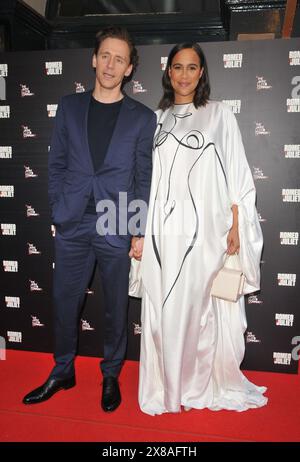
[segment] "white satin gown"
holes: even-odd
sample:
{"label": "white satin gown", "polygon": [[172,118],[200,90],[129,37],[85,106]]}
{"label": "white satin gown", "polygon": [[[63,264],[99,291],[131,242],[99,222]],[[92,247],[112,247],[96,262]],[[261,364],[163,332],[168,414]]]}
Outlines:
{"label": "white satin gown", "polygon": [[163,112],[157,111],[158,125],[154,141],[153,160],[153,173],[146,233],[141,270],[144,289],[141,320],[142,326],[139,383],[139,404],[142,411],[151,415],[180,411],[182,406],[199,409],[206,408],[213,410],[225,409],[239,411],[264,406],[268,400],[263,394],[266,389],[249,382],[239,368],[244,355],[245,347],[243,334],[246,328],[244,296],[235,304],[210,297],[212,281],[222,266],[227,247],[227,235],[232,223],[231,204],[237,204],[239,211],[240,258],[246,280],[244,294],[259,290],[260,278],[259,266],[263,240],[255,206],[255,186],[246,158],[240,133],[235,117],[228,106],[219,102],[209,102],[206,106],[196,109],[193,104],[176,105]]}

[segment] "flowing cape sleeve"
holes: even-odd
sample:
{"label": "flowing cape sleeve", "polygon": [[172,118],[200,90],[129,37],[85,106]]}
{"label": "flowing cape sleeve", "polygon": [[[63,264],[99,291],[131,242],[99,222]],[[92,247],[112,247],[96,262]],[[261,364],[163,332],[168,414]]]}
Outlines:
{"label": "flowing cape sleeve", "polygon": [[250,168],[246,158],[245,152],[240,131],[235,117],[230,108],[224,108],[224,123],[226,128],[224,132],[225,156],[226,168],[230,206],[234,204],[238,206],[239,233],[240,243],[240,258],[242,269],[246,278],[244,289],[244,294],[252,293],[260,289],[260,261],[263,243],[262,233],[255,204],[256,198],[256,192],[254,183]]}

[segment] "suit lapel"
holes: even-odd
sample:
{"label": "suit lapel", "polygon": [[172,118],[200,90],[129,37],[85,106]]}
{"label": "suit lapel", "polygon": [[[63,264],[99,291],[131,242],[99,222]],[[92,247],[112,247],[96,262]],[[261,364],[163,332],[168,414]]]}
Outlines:
{"label": "suit lapel", "polygon": [[82,121],[83,133],[83,142],[84,148],[83,152],[87,153],[86,158],[86,160],[88,164],[89,170],[93,172],[94,174],[94,168],[88,140],[88,116],[90,103],[92,95],[92,90],[86,92],[85,96],[86,96],[83,101]]}

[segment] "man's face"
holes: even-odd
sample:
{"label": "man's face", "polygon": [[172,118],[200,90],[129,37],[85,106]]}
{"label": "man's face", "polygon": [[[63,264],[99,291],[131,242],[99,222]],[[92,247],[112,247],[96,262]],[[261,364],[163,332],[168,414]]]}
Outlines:
{"label": "man's face", "polygon": [[129,76],[132,70],[132,66],[130,63],[130,50],[128,45],[125,41],[115,38],[106,38],[102,43],[98,51],[97,55],[93,55],[93,60],[92,62],[93,66],[96,70],[96,86],[109,90],[120,88],[124,77]]}

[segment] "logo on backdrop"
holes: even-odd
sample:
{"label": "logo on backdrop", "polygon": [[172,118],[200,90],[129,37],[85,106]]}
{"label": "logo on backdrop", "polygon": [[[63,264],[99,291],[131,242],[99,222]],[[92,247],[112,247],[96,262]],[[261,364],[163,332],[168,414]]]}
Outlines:
{"label": "logo on backdrop", "polygon": [[256,336],[253,332],[249,331],[247,331],[246,338],[246,343],[261,343],[261,340],[256,338]]}
{"label": "logo on backdrop", "polygon": [[274,364],[286,365],[290,365],[291,363],[291,357],[292,357],[291,353],[277,352],[273,352],[273,360]]}
{"label": "logo on backdrop", "polygon": [[15,236],[16,234],[16,224],[2,223],[1,224],[1,234],[4,235],[11,236]]}
{"label": "logo on backdrop", "polygon": [[300,98],[288,98],[286,102],[287,106],[287,111],[288,113],[293,112],[300,112]]}
{"label": "logo on backdrop", "polygon": [[33,280],[29,280],[30,284],[30,291],[43,291],[43,289],[39,287],[38,283],[37,282]]}
{"label": "logo on backdrop", "polygon": [[261,90],[267,90],[272,88],[272,86],[268,84],[267,80],[262,76],[256,76],[257,81],[256,84],[256,88],[258,91]]}
{"label": "logo on backdrop", "polygon": [[18,272],[18,261],[8,260],[3,260],[3,268],[5,272]]}
{"label": "logo on backdrop", "polygon": [[292,327],[293,325],[294,320],[294,316],[293,314],[289,314],[275,313],[275,322],[277,326],[283,326]]}
{"label": "logo on backdrop", "polygon": [[263,301],[259,299],[260,298],[256,295],[249,295],[247,300],[248,302],[248,304],[263,304]]}
{"label": "logo on backdrop", "polygon": [[242,67],[243,55],[242,53],[238,53],[234,54],[223,54],[223,60],[224,68],[240,68]]}
{"label": "logo on backdrop", "polygon": [[268,220],[264,218],[263,217],[261,214],[262,213],[258,213],[258,216],[259,222],[265,222]]}
{"label": "logo on backdrop", "polygon": [[278,273],[277,278],[278,286],[287,286],[291,287],[296,285],[296,274],[282,273]]}
{"label": "logo on backdrop", "polygon": [[0,77],[7,77],[8,75],[8,65],[6,64],[0,64]]}
{"label": "logo on backdrop", "polygon": [[300,158],[300,144],[287,144],[289,145],[284,145],[284,150],[285,158]]}
{"label": "logo on backdrop", "polygon": [[0,185],[0,197],[5,198],[10,198],[14,197],[14,186],[12,185]]}
{"label": "logo on backdrop", "polygon": [[270,135],[270,131],[267,131],[264,126],[263,123],[259,122],[255,122],[255,136],[264,135]]}
{"label": "logo on backdrop", "polygon": [[167,63],[168,57],[166,56],[162,57],[161,58],[161,70],[163,71],[165,70],[167,66]]}
{"label": "logo on backdrop", "polygon": [[268,179],[268,176],[264,175],[263,171],[262,170],[262,169],[253,166],[253,176],[254,180],[261,180]]}
{"label": "logo on backdrop", "polygon": [[87,320],[81,319],[81,330],[84,331],[93,331],[95,330],[90,324]]}
{"label": "logo on backdrop", "polygon": [[239,114],[241,111],[241,100],[223,100],[223,103],[227,104],[231,109],[234,114]]}
{"label": "logo on backdrop", "polygon": [[296,50],[294,51],[289,51],[289,63],[291,66],[294,65],[300,65],[300,50]]}
{"label": "logo on backdrop", "polygon": [[282,198],[283,202],[300,202],[300,189],[282,189]]}
{"label": "logo on backdrop", "polygon": [[134,335],[140,335],[142,333],[142,329],[140,324],[137,323],[133,323],[134,330],[133,334],[134,332]]}
{"label": "logo on backdrop", "polygon": [[20,84],[21,97],[32,96],[35,94],[31,92],[29,88],[29,87],[24,84]]}
{"label": "logo on backdrop", "polygon": [[25,173],[24,171],[25,176],[25,179],[31,178],[38,177],[38,175],[34,173],[32,169],[28,166],[24,165]]}
{"label": "logo on backdrop", "polygon": [[20,297],[10,296],[5,296],[5,303],[7,308],[20,308]]}
{"label": "logo on backdrop", "polygon": [[295,246],[298,245],[299,233],[300,232],[280,232],[280,244],[283,245],[291,245]]}
{"label": "logo on backdrop", "polygon": [[7,332],[8,342],[17,343],[22,343],[22,332],[8,331]]}
{"label": "logo on backdrop", "polygon": [[12,157],[12,146],[0,146],[0,159],[11,159]]}
{"label": "logo on backdrop", "polygon": [[46,75],[50,76],[51,75],[61,75],[62,73],[62,61],[56,61],[54,62],[45,62],[45,69]]}
{"label": "logo on backdrop", "polygon": [[39,216],[39,213],[36,212],[34,208],[30,205],[25,204],[26,208],[26,216],[29,217],[35,216]]}
{"label": "logo on backdrop", "polygon": [[56,115],[56,113],[58,105],[56,104],[47,104],[47,111],[49,119],[51,117],[55,117]]}
{"label": "logo on backdrop", "polygon": [[10,106],[8,105],[4,105],[6,106],[0,106],[0,118],[10,118]]}
{"label": "logo on backdrop", "polygon": [[75,91],[76,93],[80,93],[85,92],[85,88],[82,83],[78,82],[75,82]]}
{"label": "logo on backdrop", "polygon": [[41,254],[41,252],[37,250],[36,246],[35,246],[31,243],[27,243],[28,247],[28,255],[34,255]]}
{"label": "logo on backdrop", "polygon": [[21,125],[23,133],[23,137],[24,139],[27,138],[31,138],[36,137],[36,133],[35,135],[28,126],[22,125]]}
{"label": "logo on backdrop", "polygon": [[38,318],[38,317],[31,315],[32,321],[32,327],[44,327],[45,325],[46,324],[42,324]]}
{"label": "logo on backdrop", "polygon": [[134,80],[132,81],[133,85],[133,89],[132,87],[133,94],[142,93],[147,92],[147,89],[144,89],[142,83],[138,82],[140,81]]}

